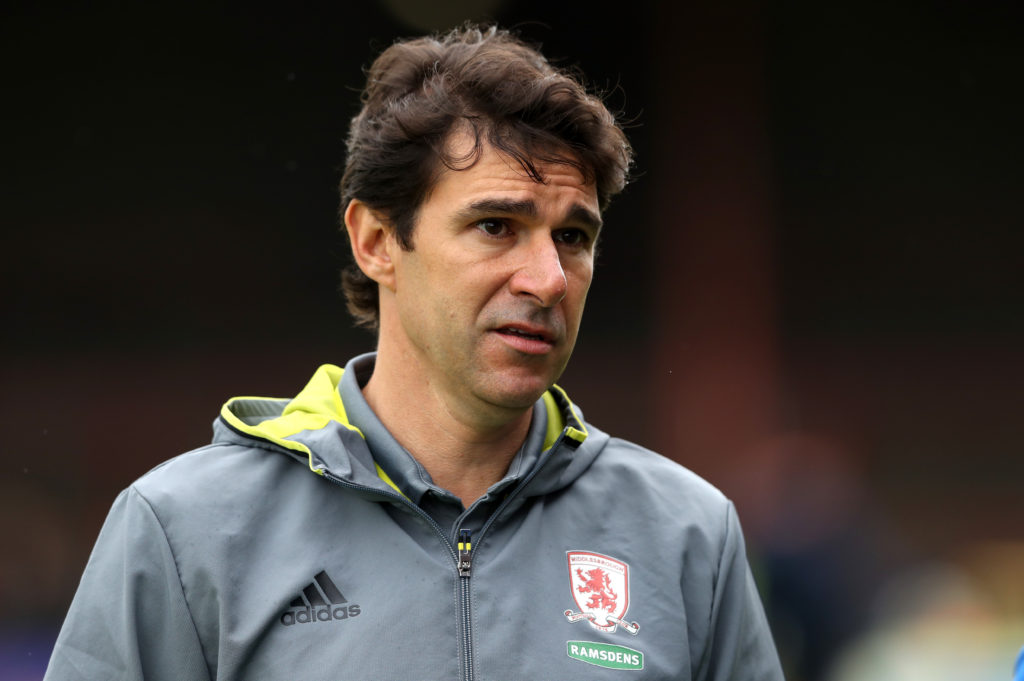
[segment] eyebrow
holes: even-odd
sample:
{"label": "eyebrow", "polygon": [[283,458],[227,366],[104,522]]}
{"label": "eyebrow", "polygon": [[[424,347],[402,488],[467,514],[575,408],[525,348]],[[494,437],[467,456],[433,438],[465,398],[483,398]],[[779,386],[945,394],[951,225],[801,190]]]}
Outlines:
{"label": "eyebrow", "polygon": [[[516,215],[531,218],[535,218],[538,214],[537,205],[531,200],[491,199],[481,199],[470,204],[457,212],[457,220],[466,221],[492,214]],[[577,224],[589,228],[595,232],[600,232],[603,222],[599,215],[579,204],[574,204],[560,222],[565,223]]]}

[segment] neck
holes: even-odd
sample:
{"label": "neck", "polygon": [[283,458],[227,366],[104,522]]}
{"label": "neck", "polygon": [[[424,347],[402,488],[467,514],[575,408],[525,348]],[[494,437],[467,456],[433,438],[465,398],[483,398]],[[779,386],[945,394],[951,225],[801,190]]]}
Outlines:
{"label": "neck", "polygon": [[428,472],[436,484],[460,498],[467,507],[504,476],[512,460],[526,438],[531,423],[532,409],[512,410],[495,408],[485,409],[452,397],[435,382],[406,367],[415,366],[415,360],[379,347],[373,375],[363,389],[366,400],[377,416],[400,444],[409,451]]}

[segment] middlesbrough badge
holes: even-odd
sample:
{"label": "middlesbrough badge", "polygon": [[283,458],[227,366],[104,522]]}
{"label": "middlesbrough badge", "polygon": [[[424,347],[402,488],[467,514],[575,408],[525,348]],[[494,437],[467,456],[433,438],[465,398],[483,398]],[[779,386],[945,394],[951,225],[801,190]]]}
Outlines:
{"label": "middlesbrough badge", "polygon": [[639,623],[624,620],[629,604],[629,565],[612,557],[586,551],[568,551],[567,557],[572,595],[579,611],[567,610],[563,613],[570,623],[585,620],[598,630],[611,633],[620,625],[629,633],[635,635],[639,628]]}

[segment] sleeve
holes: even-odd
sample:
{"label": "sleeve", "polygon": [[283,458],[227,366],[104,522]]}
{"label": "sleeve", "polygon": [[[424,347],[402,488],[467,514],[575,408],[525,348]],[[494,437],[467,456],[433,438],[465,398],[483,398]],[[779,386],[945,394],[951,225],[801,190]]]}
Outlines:
{"label": "sleeve", "polygon": [[146,499],[133,487],[118,495],[102,528],[56,642],[45,676],[44,681],[104,680],[188,681],[211,680],[199,638],[184,595],[173,553],[163,528]]}
{"label": "sleeve", "polygon": [[757,589],[748,563],[742,531],[733,504],[728,504],[724,547],[720,559],[712,602],[707,645],[694,678],[705,681],[780,681],[784,678],[779,658]]}

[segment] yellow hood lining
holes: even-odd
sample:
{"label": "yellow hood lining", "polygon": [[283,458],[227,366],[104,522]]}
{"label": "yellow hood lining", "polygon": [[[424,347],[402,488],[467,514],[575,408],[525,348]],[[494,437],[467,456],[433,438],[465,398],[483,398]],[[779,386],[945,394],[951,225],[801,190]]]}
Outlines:
{"label": "yellow hood lining", "polygon": [[[322,475],[322,469],[314,467],[312,453],[306,445],[291,438],[300,432],[321,430],[333,421],[357,433],[365,439],[363,433],[349,422],[338,388],[344,372],[342,368],[332,364],[325,364],[319,367],[302,391],[286,405],[280,415],[251,424],[236,413],[236,407],[244,407],[246,402],[261,403],[278,400],[278,398],[238,397],[228,400],[221,409],[221,417],[236,430],[254,437],[268,440],[289,450],[303,453],[307,457],[310,469]],[[564,429],[567,437],[580,444],[588,435],[585,425],[576,417],[573,405],[564,390],[556,384],[542,395],[548,420],[542,450],[550,449]],[[392,488],[403,493],[378,465],[377,475]]]}

